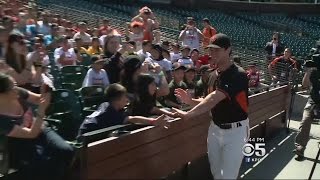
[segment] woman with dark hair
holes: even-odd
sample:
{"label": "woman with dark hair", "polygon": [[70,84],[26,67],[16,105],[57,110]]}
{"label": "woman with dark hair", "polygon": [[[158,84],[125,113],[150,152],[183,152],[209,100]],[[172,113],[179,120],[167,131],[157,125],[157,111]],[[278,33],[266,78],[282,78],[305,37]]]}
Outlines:
{"label": "woman with dark hair", "polygon": [[[0,73],[0,135],[8,137],[8,147],[10,154],[10,167],[19,169],[19,179],[48,179],[52,180],[61,179],[65,176],[65,169],[68,168],[70,162],[73,157],[73,148],[69,145],[58,135],[54,131],[47,127],[44,122],[45,112],[50,103],[51,97],[50,93],[47,92],[49,88],[45,88],[48,86],[42,86],[41,90],[42,94],[35,94],[22,88],[17,87],[13,78],[7,75]],[[28,104],[32,104],[39,105],[37,112],[37,116],[34,121]]]}
{"label": "woman with dark hair", "polygon": [[132,47],[127,44],[124,44],[119,50],[119,45],[120,47],[118,36],[112,35],[107,35],[104,40],[105,41],[104,48],[104,57],[106,58],[110,58],[110,60],[104,65],[104,69],[105,69],[107,73],[111,84],[114,83],[119,82],[120,78],[120,72],[122,68],[123,63],[121,59],[122,54],[123,54]]}
{"label": "woman with dark hair", "polygon": [[136,84],[137,78],[139,74],[140,74],[142,69],[141,68],[142,64],[138,56],[134,55],[130,55],[126,58],[121,75],[120,80],[120,84],[124,86],[127,90],[130,102],[132,100],[133,100]]}
{"label": "woman with dark hair", "polygon": [[147,117],[153,115],[160,115],[164,114],[172,117],[174,114],[162,108],[158,108],[156,105],[156,91],[157,89],[154,77],[148,74],[141,74],[137,76],[137,78],[135,92],[135,98],[131,104],[129,109],[130,109],[133,116],[145,116]]}
{"label": "woman with dark hair", "polygon": [[91,46],[89,47],[87,51],[89,55],[99,55],[103,53],[103,51],[101,47],[100,46],[100,42],[98,37],[93,37],[92,39]]}
{"label": "woman with dark hair", "polygon": [[6,52],[5,57],[6,64],[11,68],[8,72],[15,80],[16,81],[18,86],[27,88],[28,89],[32,89],[32,83],[36,81],[37,82],[38,82],[40,77],[42,77],[38,75],[42,73],[41,69],[38,68],[37,71],[33,68],[31,60],[29,63],[26,59],[26,56],[28,52],[27,48],[26,43],[23,36],[19,34],[10,34],[8,40]]}

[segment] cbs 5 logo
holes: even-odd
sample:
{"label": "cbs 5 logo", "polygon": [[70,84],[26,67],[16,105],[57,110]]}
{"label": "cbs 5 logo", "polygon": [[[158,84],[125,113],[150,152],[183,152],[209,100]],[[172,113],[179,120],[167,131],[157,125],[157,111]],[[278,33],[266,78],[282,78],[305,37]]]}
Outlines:
{"label": "cbs 5 logo", "polygon": [[261,157],[265,155],[266,153],[265,147],[265,143],[255,143],[254,145],[249,143],[247,143],[243,146],[242,151],[243,155],[247,157],[249,157],[253,155],[254,154],[259,157]]}

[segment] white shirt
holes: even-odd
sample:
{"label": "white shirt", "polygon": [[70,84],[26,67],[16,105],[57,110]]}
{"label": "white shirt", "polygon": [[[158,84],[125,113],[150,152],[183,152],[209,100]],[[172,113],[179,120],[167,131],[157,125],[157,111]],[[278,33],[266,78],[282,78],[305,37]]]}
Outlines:
{"label": "white shirt", "polygon": [[169,60],[165,59],[158,61],[155,62],[157,63],[161,66],[163,71],[171,71],[172,69],[172,64]]}
{"label": "white shirt", "polygon": [[276,47],[277,47],[275,43],[273,43],[273,45],[272,56],[275,56],[276,52]]}
{"label": "white shirt", "polygon": [[96,85],[105,87],[109,85],[110,84],[109,79],[105,70],[103,69],[102,69],[99,71],[98,72],[91,68],[90,68],[87,73],[85,79],[84,79],[82,87],[86,87]]}
{"label": "white shirt", "polygon": [[198,29],[194,30],[185,30],[181,31],[180,36],[185,32],[183,31],[186,31],[184,39],[182,40],[182,44],[183,46],[186,45],[190,47],[191,49],[195,49],[194,48],[199,50],[200,46],[200,41],[199,36],[198,34],[202,32]]}
{"label": "white shirt", "polygon": [[142,44],[144,36],[142,31],[141,33],[137,34],[131,33],[129,35],[129,40],[132,41],[136,42],[136,50],[141,50],[142,48]]}
{"label": "white shirt", "polygon": [[73,39],[77,39],[75,38],[80,37],[84,43],[91,43],[91,36],[87,33],[82,34],[79,32],[78,32],[74,35]]}
{"label": "white shirt", "polygon": [[152,55],[148,52],[144,53],[142,49],[138,51],[137,50],[137,54],[141,59],[143,61],[151,56]]}
{"label": "white shirt", "polygon": [[178,64],[179,63],[184,66],[185,66],[189,65],[194,66],[193,61],[189,58],[182,58],[178,60]]}
{"label": "white shirt", "polygon": [[177,53],[177,54],[173,52],[170,53],[171,59],[171,61],[172,63],[177,62],[181,57],[182,59],[182,57],[181,53]]}
{"label": "white shirt", "polygon": [[37,30],[39,34],[48,35],[52,34],[51,33],[50,23],[49,25],[43,24],[43,21],[39,21],[37,22],[38,26],[38,30]]}
{"label": "white shirt", "polygon": [[[69,48],[67,51],[63,51],[62,47],[58,48],[56,48],[54,52],[54,58],[57,66],[60,68],[67,65],[76,65],[77,56],[76,55],[73,48]],[[65,58],[64,59],[66,62],[64,64],[60,64],[58,61],[60,57],[63,54],[65,54]]]}
{"label": "white shirt", "polygon": [[165,59],[158,61],[154,60],[150,57],[146,59],[145,62],[148,62],[154,66],[156,65],[160,65],[163,71],[171,71],[172,69],[172,64],[169,60]]}
{"label": "white shirt", "polygon": [[[32,64],[39,59],[35,59],[33,58],[36,52],[31,52],[29,53],[28,53],[26,57],[27,61],[31,61]],[[45,66],[48,66],[50,62],[49,59],[48,55],[45,55],[43,58],[42,64]]]}

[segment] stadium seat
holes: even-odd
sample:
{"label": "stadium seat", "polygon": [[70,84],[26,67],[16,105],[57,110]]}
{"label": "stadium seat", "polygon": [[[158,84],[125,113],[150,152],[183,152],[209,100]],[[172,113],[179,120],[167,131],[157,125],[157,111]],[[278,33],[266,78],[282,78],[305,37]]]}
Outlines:
{"label": "stadium seat", "polygon": [[50,105],[47,110],[46,114],[48,115],[46,120],[53,126],[57,129],[58,133],[63,137],[68,140],[74,140],[75,136],[76,136],[77,130],[82,122],[83,119],[81,111],[81,105],[79,99],[72,91],[65,89],[59,89],[57,90],[52,92],[52,100]]}
{"label": "stadium seat", "polygon": [[79,90],[83,109],[83,116],[86,116],[90,114],[95,110],[96,110],[101,103],[105,102],[104,93],[104,87],[98,86],[92,86],[88,87],[84,87]]}

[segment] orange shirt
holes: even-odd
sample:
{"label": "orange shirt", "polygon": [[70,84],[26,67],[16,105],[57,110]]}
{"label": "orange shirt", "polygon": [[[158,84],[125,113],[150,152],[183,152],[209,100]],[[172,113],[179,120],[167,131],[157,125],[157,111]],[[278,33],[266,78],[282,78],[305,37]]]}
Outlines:
{"label": "orange shirt", "polygon": [[217,32],[213,27],[209,26],[208,28],[204,28],[203,31],[203,35],[204,37],[203,42],[203,46],[205,46],[209,45],[210,39],[210,38],[214,36]]}

